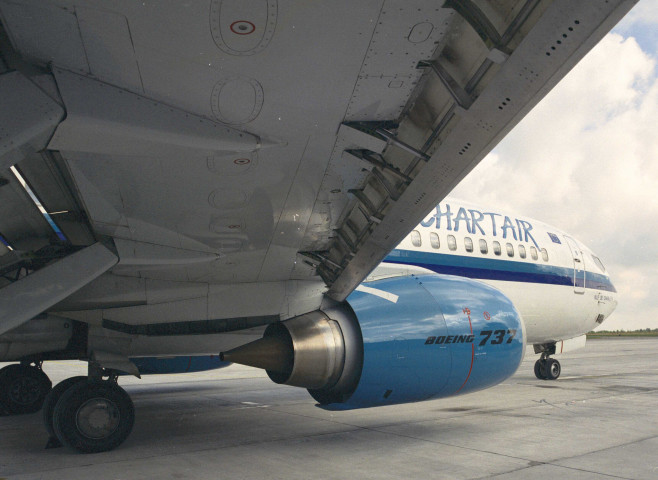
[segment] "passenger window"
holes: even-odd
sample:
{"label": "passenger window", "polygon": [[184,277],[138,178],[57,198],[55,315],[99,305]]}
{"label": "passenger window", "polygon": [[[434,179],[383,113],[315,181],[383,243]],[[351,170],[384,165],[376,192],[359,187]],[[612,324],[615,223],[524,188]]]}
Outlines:
{"label": "passenger window", "polygon": [[473,251],[473,242],[471,238],[469,237],[465,237],[464,240],[465,250],[470,253],[474,252]]}
{"label": "passenger window", "polygon": [[415,230],[411,232],[411,239],[412,245],[416,247],[420,247],[422,244],[420,233]]}
{"label": "passenger window", "polygon": [[547,250],[544,248],[542,248],[541,251],[541,253],[543,261],[548,262],[549,258]]}
{"label": "passenger window", "polygon": [[452,235],[448,235],[447,239],[448,245],[449,250],[454,251],[458,248],[457,247],[456,238]]}
{"label": "passenger window", "polygon": [[431,247],[435,249],[439,249],[440,247],[440,242],[438,234],[434,232],[430,232],[430,239]]}
{"label": "passenger window", "polygon": [[530,249],[531,256],[533,260],[537,260],[538,259],[538,255],[537,250],[534,246],[531,246]]}
{"label": "passenger window", "polygon": [[487,254],[488,252],[488,245],[486,241],[487,240],[481,239],[479,241],[480,252],[483,254]]}
{"label": "passenger window", "polygon": [[519,253],[520,258],[525,259],[526,257],[526,250],[524,245],[518,245]]}
{"label": "passenger window", "polygon": [[508,257],[514,257],[514,251],[513,247],[511,243],[507,243],[506,246],[506,250]]}
{"label": "passenger window", "polygon": [[493,250],[495,255],[500,256],[501,254],[501,246],[499,242],[497,241],[493,241]]}

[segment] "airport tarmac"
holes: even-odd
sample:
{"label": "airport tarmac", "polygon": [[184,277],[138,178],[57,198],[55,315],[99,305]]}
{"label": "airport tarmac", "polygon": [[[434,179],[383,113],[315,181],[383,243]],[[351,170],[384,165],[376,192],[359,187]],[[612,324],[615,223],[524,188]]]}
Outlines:
{"label": "airport tarmac", "polygon": [[[488,390],[457,397],[420,403],[343,412],[328,412],[318,408],[305,390],[275,385],[262,372],[238,365],[212,372],[120,379],[136,406],[136,423],[130,438],[115,451],[85,456],[64,448],[45,450],[46,436],[39,414],[0,418],[0,479],[95,479],[361,479],[468,479],[491,478],[510,480],[531,478],[592,479],[657,479],[658,471],[658,338],[622,338],[589,340],[585,349],[559,356],[563,375],[555,382],[537,380],[533,374],[534,355],[528,355],[515,375],[504,383]],[[54,361],[44,366],[54,383],[73,375],[84,373],[83,363]]]}

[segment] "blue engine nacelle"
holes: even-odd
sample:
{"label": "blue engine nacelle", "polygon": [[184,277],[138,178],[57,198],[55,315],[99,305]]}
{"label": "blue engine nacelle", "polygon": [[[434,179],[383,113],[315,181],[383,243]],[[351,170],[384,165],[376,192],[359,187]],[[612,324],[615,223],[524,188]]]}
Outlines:
{"label": "blue engine nacelle", "polygon": [[518,367],[525,352],[525,335],[522,320],[510,300],[499,291],[485,284],[466,278],[430,274],[396,277],[364,283],[343,303],[269,326],[262,339],[222,354],[225,360],[265,368],[274,382],[305,387],[325,409],[348,409],[418,401],[461,394],[493,386],[510,377]]}

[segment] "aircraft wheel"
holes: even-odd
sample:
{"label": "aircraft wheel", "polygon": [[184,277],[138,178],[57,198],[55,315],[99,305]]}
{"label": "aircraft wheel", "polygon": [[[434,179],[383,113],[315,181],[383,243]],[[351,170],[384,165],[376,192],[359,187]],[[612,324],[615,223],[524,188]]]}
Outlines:
{"label": "aircraft wheel", "polygon": [[41,369],[31,366],[26,366],[18,364],[14,364],[4,367],[0,372],[0,402],[9,414],[24,414],[37,412],[41,408],[45,398],[51,389],[52,383],[48,377]]}
{"label": "aircraft wheel", "polygon": [[49,436],[49,441],[48,446],[50,448],[61,445],[58,440],[54,430],[53,421],[54,410],[57,403],[63,394],[73,385],[79,382],[87,380],[87,376],[77,376],[75,377],[71,377],[60,382],[49,392],[44,401],[42,409],[43,419],[44,424]]}
{"label": "aircraft wheel", "polygon": [[540,359],[535,362],[534,369],[535,376],[539,379],[545,380],[546,378],[545,374],[544,373],[544,367],[543,363],[545,363]]}
{"label": "aircraft wheel", "polygon": [[61,396],[54,409],[53,418],[53,425],[56,436],[63,444],[85,453],[93,453],[111,450],[121,444],[127,438],[131,431],[134,423],[134,406],[129,396],[123,389],[110,380],[97,383],[79,382],[69,387]]}
{"label": "aircraft wheel", "polygon": [[560,376],[561,370],[561,366],[558,360],[548,358],[546,361],[544,370],[545,374],[545,378],[548,380],[556,380]]}

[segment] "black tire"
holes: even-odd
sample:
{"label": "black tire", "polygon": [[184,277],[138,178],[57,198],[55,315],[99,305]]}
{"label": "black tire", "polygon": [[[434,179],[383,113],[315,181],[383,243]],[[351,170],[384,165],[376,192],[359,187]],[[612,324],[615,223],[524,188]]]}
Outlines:
{"label": "black tire", "polygon": [[561,367],[560,362],[554,359],[547,359],[544,370],[545,374],[545,378],[548,380],[556,380],[560,375],[561,371]]}
{"label": "black tire", "polygon": [[[79,382],[73,385],[63,393],[55,407],[53,415],[53,425],[56,436],[62,443],[83,453],[94,453],[112,450],[122,443],[127,438],[131,431],[134,423],[134,406],[129,396],[123,389],[113,382],[106,381],[98,383]],[[104,421],[102,425],[98,424],[99,420]],[[92,413],[96,418],[91,421]]]}
{"label": "black tire", "polygon": [[544,368],[543,363],[541,359],[540,359],[535,362],[534,369],[535,376],[539,379],[544,380],[546,379],[544,372]]}
{"label": "black tire", "polygon": [[37,412],[41,408],[45,398],[51,389],[52,383],[46,374],[41,370],[35,367],[14,364],[3,368],[0,372],[0,402],[10,414],[25,414]]}
{"label": "black tire", "polygon": [[1,382],[1,380],[3,373],[11,364],[0,369],[0,416],[4,416],[11,415],[11,412],[10,412],[8,407],[4,405],[2,397],[2,393],[1,393],[4,387],[3,386]]}
{"label": "black tire", "polygon": [[42,413],[44,425],[50,438],[57,437],[54,430],[53,419],[54,410],[57,403],[66,390],[67,390],[73,385],[81,381],[84,381],[88,378],[85,376],[77,376],[66,379],[59,383],[49,392],[44,401],[42,409]]}

